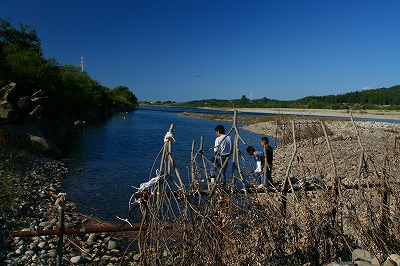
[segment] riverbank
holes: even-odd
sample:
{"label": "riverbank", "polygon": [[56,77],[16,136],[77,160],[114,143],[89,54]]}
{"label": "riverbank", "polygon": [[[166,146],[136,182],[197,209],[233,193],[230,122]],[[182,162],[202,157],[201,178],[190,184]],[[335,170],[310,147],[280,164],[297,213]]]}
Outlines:
{"label": "riverbank", "polygon": [[[355,121],[354,124],[350,121],[343,121],[327,120],[323,122],[329,130],[332,148],[336,162],[340,167],[338,174],[344,177],[350,177],[354,178],[357,174],[357,168],[359,164],[359,154],[361,149],[364,148],[366,153],[377,159],[382,159],[385,153],[391,150],[398,152],[400,148],[400,123]],[[284,114],[293,114],[306,116],[306,111],[308,116],[324,116],[349,117],[349,113],[344,113],[343,111],[325,110],[313,110],[277,109],[273,110],[251,109],[238,109],[242,112],[272,112]],[[276,176],[283,177],[287,174],[285,172],[293,151],[293,145],[285,145],[279,147],[275,150],[274,165],[274,172]],[[275,121],[264,122],[245,125],[243,129],[262,135],[266,135],[275,138],[280,138],[281,136],[276,136],[277,132],[277,125]],[[353,117],[395,119],[400,119],[400,112],[367,111],[365,112],[352,113]],[[301,139],[298,144],[300,153],[311,161],[314,160],[309,155],[313,154],[312,148],[309,144],[309,139]],[[329,165],[331,158],[319,156],[320,161],[320,165]],[[315,138],[316,145],[323,145],[325,138],[322,134]],[[300,131],[299,127],[305,127],[308,125],[304,124],[296,127]],[[320,127],[319,122],[316,127]],[[292,134],[291,129],[289,133]]]}
{"label": "riverbank", "polygon": [[[1,162],[0,167],[2,200],[0,215],[0,265],[56,265],[58,236],[11,237],[11,232],[26,231],[52,230],[58,227],[58,217],[59,207],[56,202],[59,197],[63,177],[68,172],[68,168],[63,162],[45,157],[38,154],[3,146],[0,153]],[[109,233],[92,233],[88,234],[64,236],[63,253],[63,265],[92,263],[97,265],[99,264],[116,263],[121,261],[121,257],[130,258],[133,263],[138,260],[132,250],[127,251],[127,243],[122,243],[117,236]],[[78,228],[109,225],[93,217],[85,216],[79,213],[75,205],[67,200],[65,208],[65,228]],[[126,251],[125,257],[121,255]]]}
{"label": "riverbank", "polygon": [[[317,109],[309,109],[287,108],[238,108],[234,109],[230,108],[210,108],[214,109],[226,111],[231,111],[236,110],[240,113],[241,112],[251,112],[271,114],[290,115],[296,115],[305,117],[314,116],[325,116],[336,117],[351,118],[348,110]],[[366,118],[396,119],[400,119],[400,111],[382,110],[353,110],[352,113],[353,117]]]}
{"label": "riverbank", "polygon": [[[361,149],[364,148],[366,153],[371,156],[376,160],[374,164],[383,164],[384,157],[386,153],[400,152],[400,124],[396,123],[378,122],[370,122],[356,121],[354,124],[350,121],[326,121],[324,122],[330,133],[329,139],[332,151],[338,167],[338,175],[342,176],[346,181],[353,182],[357,174]],[[286,176],[286,167],[289,163],[294,148],[292,144],[276,147],[274,157],[274,175],[281,178]],[[260,123],[245,125],[243,129],[262,135],[280,138],[280,135],[276,136],[277,126],[275,122],[263,122]],[[298,153],[302,156],[305,161],[313,162],[312,153],[313,148],[310,144],[309,139],[298,140]],[[322,149],[327,149],[324,135],[314,138],[314,144]],[[320,166],[326,166],[331,164],[331,157],[318,155]],[[328,175],[326,182],[330,182]],[[322,153],[326,156],[326,150]],[[321,125],[317,124],[318,128]],[[400,170],[395,168],[394,170]]]}

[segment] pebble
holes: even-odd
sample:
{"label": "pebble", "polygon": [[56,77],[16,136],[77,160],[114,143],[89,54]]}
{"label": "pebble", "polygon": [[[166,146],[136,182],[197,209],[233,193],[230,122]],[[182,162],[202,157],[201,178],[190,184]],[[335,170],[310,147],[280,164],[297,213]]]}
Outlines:
{"label": "pebble", "polygon": [[84,259],[82,256],[75,256],[71,258],[70,261],[70,262],[74,264],[78,264],[82,262]]}
{"label": "pebble", "polygon": [[111,239],[108,243],[108,249],[111,250],[116,248],[117,246],[117,242],[112,240]]}

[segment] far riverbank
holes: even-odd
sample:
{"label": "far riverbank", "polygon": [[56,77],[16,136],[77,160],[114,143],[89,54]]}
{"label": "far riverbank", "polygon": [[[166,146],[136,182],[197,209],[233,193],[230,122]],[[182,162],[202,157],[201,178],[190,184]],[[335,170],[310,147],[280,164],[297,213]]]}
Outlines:
{"label": "far riverbank", "polygon": [[[232,111],[237,110],[239,113],[244,112],[265,113],[274,114],[289,115],[312,116],[322,116],[345,117],[350,117],[350,114],[348,110],[319,109],[309,109],[287,108],[234,108],[203,108],[206,109],[212,109],[226,111]],[[353,117],[366,118],[396,119],[400,119],[400,111],[386,110],[352,110]]]}

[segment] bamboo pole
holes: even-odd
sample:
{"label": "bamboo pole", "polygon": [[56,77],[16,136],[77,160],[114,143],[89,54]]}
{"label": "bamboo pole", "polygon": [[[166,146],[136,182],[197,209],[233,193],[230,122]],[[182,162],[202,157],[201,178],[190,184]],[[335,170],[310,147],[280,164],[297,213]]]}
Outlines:
{"label": "bamboo pole", "polygon": [[[161,158],[159,172],[160,170],[160,178],[157,183],[157,185],[154,190],[156,197],[156,202],[154,207],[155,215],[152,216],[153,220],[152,224],[153,230],[151,232],[155,234],[153,239],[156,239],[156,250],[159,250],[160,246],[160,240],[161,230],[157,225],[159,220],[163,221],[162,214],[162,198],[163,196],[161,192],[163,191],[162,188],[164,186],[165,176],[169,175],[169,166],[170,164],[166,162],[166,157],[167,159],[168,154],[171,154],[171,140],[164,137],[163,153]],[[169,130],[167,134],[172,132],[174,128],[174,124],[171,124]]]}
{"label": "bamboo pole", "polygon": [[384,189],[382,195],[382,211],[381,224],[380,226],[383,233],[383,238],[387,238],[389,230],[388,229],[388,222],[390,214],[390,199],[391,201],[390,194],[390,189],[388,185],[386,173],[386,164],[387,160],[386,156],[384,156],[382,169],[383,169],[382,173],[384,182]]}
{"label": "bamboo pole", "polygon": [[61,193],[59,199],[58,198],[59,210],[59,219],[58,223],[59,229],[60,234],[58,235],[57,254],[57,266],[61,266],[62,265],[63,249],[63,245],[64,225],[64,218],[65,198],[65,194]]}
{"label": "bamboo pole", "polygon": [[293,187],[290,180],[289,176],[290,170],[292,166],[294,159],[297,153],[297,145],[295,135],[295,131],[294,120],[292,120],[292,130],[293,140],[293,144],[294,150],[293,148],[292,156],[286,171],[285,179],[282,190],[281,195],[281,199],[282,201],[281,210],[284,215],[286,213],[287,201],[287,193],[290,185],[294,193]]}
{"label": "bamboo pole", "polygon": [[366,164],[365,159],[366,155],[365,153],[365,149],[361,141],[359,132],[354,120],[353,116],[351,111],[349,111],[350,116],[352,124],[355,130],[357,137],[358,142],[361,149],[360,153],[359,164],[357,173],[357,177],[360,179],[361,178],[361,174],[362,168]]}
{"label": "bamboo pole", "polygon": [[48,230],[25,231],[14,232],[10,234],[14,237],[30,237],[37,236],[54,235],[58,235],[58,236],[62,235],[83,234],[97,233],[106,232],[113,232],[136,231],[141,231],[149,229],[147,224],[136,224],[138,225],[126,226],[108,226],[98,227],[76,228],[65,228],[63,229],[59,227],[54,229]]}
{"label": "bamboo pole", "polygon": [[325,138],[327,142],[328,150],[331,158],[332,166],[334,174],[333,182],[332,186],[335,188],[336,192],[337,195],[341,196],[341,192],[340,189],[341,185],[341,181],[338,177],[336,164],[332,149],[330,142],[325,125],[326,124],[322,121],[320,121],[321,123]]}
{"label": "bamboo pole", "polygon": [[191,187],[194,188],[198,187],[196,183],[195,172],[195,157],[194,152],[195,144],[195,140],[192,141],[191,154],[191,177],[192,175],[191,182]]}
{"label": "bamboo pole", "polygon": [[238,129],[237,125],[238,121],[237,110],[235,110],[234,113],[233,123],[233,127],[235,131],[236,135],[235,134],[234,151],[234,156],[235,162],[234,160],[233,164],[237,170],[239,175],[239,179],[244,187],[245,187],[244,181],[244,177],[242,172],[239,158],[239,140],[242,141],[243,144],[245,144],[244,140],[240,137],[239,129]]}

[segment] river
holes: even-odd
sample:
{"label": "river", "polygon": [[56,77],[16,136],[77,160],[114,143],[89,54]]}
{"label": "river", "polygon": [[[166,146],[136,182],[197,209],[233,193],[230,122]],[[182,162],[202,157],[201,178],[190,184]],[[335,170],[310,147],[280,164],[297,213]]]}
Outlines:
{"label": "river", "polygon": [[[99,125],[85,128],[74,133],[67,143],[66,154],[68,165],[71,171],[63,181],[62,192],[66,193],[67,199],[76,203],[79,211],[85,214],[92,215],[112,223],[118,223],[116,216],[123,218],[129,215],[129,200],[131,196],[142,183],[147,181],[151,178],[150,171],[164,143],[164,137],[171,124],[174,124],[173,135],[176,141],[172,145],[172,153],[178,167],[182,172],[182,176],[188,176],[185,166],[190,160],[192,141],[196,141],[196,150],[198,149],[201,136],[204,136],[204,152],[207,157],[212,157],[212,149],[216,135],[214,129],[219,124],[223,124],[227,132],[232,126],[232,122],[223,122],[178,116],[180,112],[191,112],[224,114],[222,111],[180,107],[168,107],[142,106],[137,110],[127,113],[120,113],[115,115],[107,121]],[[261,136],[241,129],[239,124],[240,135],[246,144],[240,143],[241,149],[245,153],[245,146],[250,145],[254,142],[256,147],[261,148],[259,142]],[[246,113],[241,115],[258,115],[253,113]]]}

